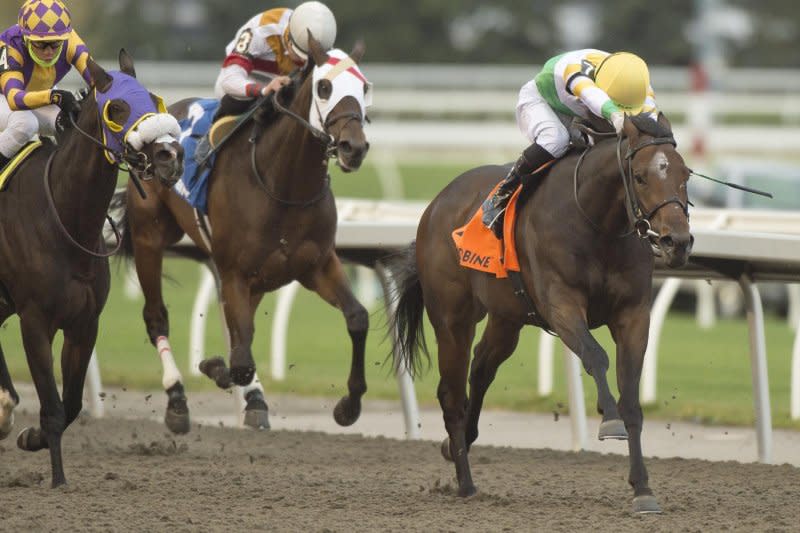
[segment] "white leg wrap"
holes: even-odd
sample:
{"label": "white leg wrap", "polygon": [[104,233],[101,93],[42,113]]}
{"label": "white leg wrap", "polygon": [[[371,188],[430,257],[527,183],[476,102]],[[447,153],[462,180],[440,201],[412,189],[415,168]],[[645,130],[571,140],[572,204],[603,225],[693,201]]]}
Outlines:
{"label": "white leg wrap", "polygon": [[4,439],[10,433],[14,423],[14,414],[13,412],[15,405],[14,401],[9,392],[3,389],[0,389],[0,440]]}
{"label": "white leg wrap", "polygon": [[250,392],[254,390],[260,390],[263,396],[264,389],[258,377],[257,373],[255,373],[252,381],[249,385],[242,387],[242,391],[244,396],[245,396]]}
{"label": "white leg wrap", "polygon": [[175,362],[174,357],[168,339],[163,336],[157,338],[156,346],[162,362],[163,371],[162,384],[165,390],[169,389],[177,383],[182,382],[182,377]]}

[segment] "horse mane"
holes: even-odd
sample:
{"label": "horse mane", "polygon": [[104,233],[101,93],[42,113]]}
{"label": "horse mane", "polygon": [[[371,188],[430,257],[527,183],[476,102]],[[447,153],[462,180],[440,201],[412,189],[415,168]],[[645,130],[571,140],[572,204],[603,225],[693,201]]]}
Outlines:
{"label": "horse mane", "polygon": [[642,112],[636,115],[629,116],[629,118],[639,131],[649,136],[656,138],[672,138],[673,136],[672,130],[653,118],[649,113]]}
{"label": "horse mane", "polygon": [[[310,75],[313,69],[313,65],[310,61],[306,66],[298,68],[289,74],[291,82],[279,90],[276,96],[284,107],[291,106],[298,94],[303,84]],[[268,98],[263,101],[259,110],[254,114],[253,119],[263,126],[271,124],[277,114],[272,98]]]}

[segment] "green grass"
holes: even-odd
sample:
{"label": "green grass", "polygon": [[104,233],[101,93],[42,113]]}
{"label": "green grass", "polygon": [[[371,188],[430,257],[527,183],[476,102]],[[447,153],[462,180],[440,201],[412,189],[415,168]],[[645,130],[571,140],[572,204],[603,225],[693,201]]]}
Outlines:
{"label": "green grass", "polygon": [[[747,323],[742,319],[721,320],[711,330],[700,330],[690,315],[675,313],[669,316],[663,332],[659,358],[657,405],[646,408],[646,416],[717,423],[752,424],[753,407]],[[344,393],[349,364],[350,344],[342,314],[308,291],[300,291],[290,322],[287,379],[282,382],[270,381],[268,352],[274,295],[267,295],[257,313],[253,351],[268,394],[278,392],[338,396]],[[104,384],[133,388],[160,389],[161,371],[156,351],[147,340],[141,314],[143,299],[128,300],[122,289],[124,269],[114,267],[114,285],[103,315],[97,345]],[[567,401],[562,359],[556,359],[555,393],[545,399],[536,395],[538,330],[525,329],[516,353],[500,368],[496,381],[487,393],[486,407],[565,413]],[[188,334],[191,309],[201,267],[188,261],[171,259],[166,262],[165,299],[170,313],[172,346],[191,395],[192,390],[216,388],[205,378],[188,377]],[[773,421],[778,427],[800,427],[789,420],[789,375],[793,333],[782,318],[768,316],[766,328]],[[384,364],[390,346],[383,341],[386,321],[379,301],[373,306],[367,348],[368,398],[397,399],[397,385],[388,365]],[[458,167],[438,165],[402,165],[408,198],[429,198],[469,164]],[[15,316],[4,325],[0,337],[13,378],[18,381],[31,380],[20,341],[18,322]],[[333,174],[337,196],[377,197],[381,190],[369,166],[357,174]],[[217,309],[214,305],[208,318],[206,355],[225,354]],[[417,381],[417,395],[422,405],[436,405],[435,390],[438,379],[434,354],[433,367]],[[596,395],[593,381],[584,376],[588,412],[593,412]],[[614,368],[614,350],[606,328],[597,331],[598,339],[608,352]],[[426,330],[431,346],[436,347],[429,325]],[[613,369],[609,374],[613,391],[617,389]]]}

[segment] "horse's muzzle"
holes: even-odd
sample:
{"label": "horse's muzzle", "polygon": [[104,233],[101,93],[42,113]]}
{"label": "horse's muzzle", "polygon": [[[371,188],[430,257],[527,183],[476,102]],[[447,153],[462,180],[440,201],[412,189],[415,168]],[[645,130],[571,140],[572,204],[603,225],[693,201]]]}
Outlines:
{"label": "horse's muzzle", "polygon": [[346,172],[354,171],[359,169],[369,149],[369,143],[365,141],[344,140],[340,140],[337,145],[337,161],[342,170]]}
{"label": "horse's muzzle", "polygon": [[173,186],[180,178],[183,173],[183,166],[184,152],[182,146],[176,142],[171,143],[162,143],[155,147],[153,164],[155,176],[159,178],[163,183],[169,187]]}
{"label": "horse's muzzle", "polygon": [[658,238],[658,245],[663,255],[666,265],[671,268],[677,268],[686,264],[692,249],[694,241],[694,237],[688,232],[671,232]]}

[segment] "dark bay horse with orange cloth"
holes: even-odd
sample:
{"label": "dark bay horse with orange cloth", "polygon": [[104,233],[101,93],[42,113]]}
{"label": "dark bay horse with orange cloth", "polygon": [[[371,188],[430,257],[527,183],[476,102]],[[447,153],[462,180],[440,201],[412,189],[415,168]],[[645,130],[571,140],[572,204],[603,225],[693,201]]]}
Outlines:
{"label": "dark bay horse with orange cloth", "polygon": [[[169,321],[161,290],[162,264],[165,249],[187,234],[217,269],[221,285],[222,304],[230,341],[230,369],[221,356],[202,361],[200,369],[223,389],[235,385],[245,386],[245,424],[255,427],[268,428],[268,409],[256,374],[251,348],[254,332],[254,313],[265,292],[272,291],[296,279],[343,313],[352,342],[352,361],[347,394],[333,410],[337,423],[349,426],[358,418],[366,385],[364,370],[365,343],[368,327],[368,313],[352,293],[334,248],[337,215],[326,166],[332,156],[345,171],[358,170],[369,148],[363,129],[369,86],[357,66],[364,49],[359,44],[349,56],[340,50],[325,52],[313,38],[309,66],[275,100],[275,111],[266,99],[250,121],[221,146],[209,179],[208,204],[211,230],[210,249],[200,232],[191,206],[176,193],[156,183],[147,183],[148,198],[143,200],[128,186],[126,205],[126,227],[123,250],[133,255],[145,300],[143,315],[148,335],[157,348],[164,367],[163,384],[169,398],[165,422],[173,432],[189,431],[189,414],[181,376],[174,363],[168,341]],[[194,100],[176,103],[171,110],[179,119],[186,116]],[[289,104],[282,103],[287,93],[295,95]]]}
{"label": "dark bay horse with orange cloth", "polygon": [[[500,364],[514,352],[523,324],[548,325],[580,359],[598,387],[598,409],[602,416],[599,438],[628,439],[630,460],[629,481],[634,490],[634,509],[638,512],[659,512],[658,504],[650,488],[641,448],[642,412],[639,401],[639,382],[648,334],[655,246],[669,267],[680,267],[687,261],[693,239],[689,230],[686,184],[690,173],[675,147],[668,121],[661,114],[658,121],[642,116],[626,118],[623,138],[601,140],[581,158],[573,154],[558,161],[518,214],[515,240],[523,283],[542,320],[531,321],[525,301],[516,295],[509,281],[459,266],[459,259],[450,233],[467,222],[508,169],[500,166],[486,166],[467,171],[452,182],[430,203],[419,224],[416,243],[399,269],[398,310],[391,323],[398,333],[395,348],[411,371],[420,367],[420,352],[427,353],[421,324],[426,309],[436,335],[440,377],[438,395],[448,436],[441,449],[446,458],[455,461],[460,496],[475,494],[467,453],[478,435],[478,421],[484,396]],[[621,399],[616,403],[606,379],[610,360],[589,330],[607,324],[617,347],[617,373]],[[489,314],[482,340],[476,345],[469,375],[470,395],[466,389],[475,324]]]}
{"label": "dark bay horse with orange cloth", "polygon": [[[39,428],[26,428],[18,435],[18,447],[28,451],[50,449],[53,487],[66,483],[60,446],[63,432],[81,411],[84,379],[98,333],[98,320],[110,289],[110,270],[102,230],[117,179],[119,163],[126,162],[133,175],[172,186],[182,174],[182,149],[176,138],[180,130],[174,118],[158,111],[160,102],[136,81],[132,59],[122,50],[119,60],[122,71],[108,73],[90,59],[89,69],[95,87],[82,102],[78,118],[60,134],[58,147],[49,142],[35,150],[16,170],[8,189],[0,194],[0,324],[13,314],[19,315],[25,353],[41,405]],[[0,350],[0,440],[11,431],[13,413],[7,407],[16,405],[19,399]],[[52,344],[57,330],[63,330],[62,362],[63,404],[54,378]],[[117,135],[104,135],[104,125],[112,125]]]}

